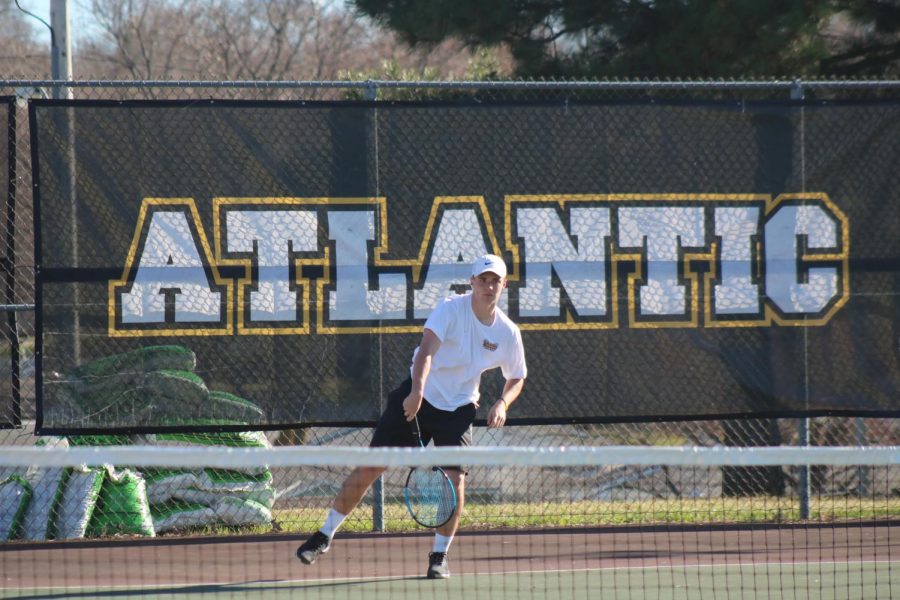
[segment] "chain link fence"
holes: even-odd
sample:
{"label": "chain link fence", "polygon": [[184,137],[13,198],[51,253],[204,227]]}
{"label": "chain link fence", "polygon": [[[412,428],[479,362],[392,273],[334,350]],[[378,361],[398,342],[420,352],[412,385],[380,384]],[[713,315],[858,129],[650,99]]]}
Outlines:
{"label": "chain link fence", "polygon": [[[33,444],[41,442],[34,434],[35,408],[35,334],[36,330],[33,189],[27,101],[32,98],[63,97],[98,100],[154,99],[201,100],[329,100],[360,99],[380,101],[426,99],[513,100],[555,100],[567,98],[600,101],[707,99],[724,100],[782,100],[801,97],[834,100],[880,99],[896,95],[900,82],[892,81],[597,82],[263,82],[91,81],[77,81],[66,84],[38,81],[0,81],[0,95],[16,97],[7,130],[9,148],[15,153],[15,162],[9,166],[14,181],[8,192],[6,217],[1,234],[7,290],[1,306],[3,329],[0,350],[0,446]],[[476,444],[503,446],[644,445],[778,445],[855,446],[900,444],[900,426],[896,419],[876,419],[826,417],[810,419],[745,419],[706,421],[524,426],[476,431]],[[710,486],[710,494],[730,496],[783,495],[786,487],[795,490],[816,485],[816,473],[774,468],[750,470],[726,469]],[[281,470],[267,484],[282,506],[324,509],[344,474],[339,470],[319,472]],[[372,431],[366,428],[316,427],[294,430],[266,432],[259,443],[281,445],[367,445]],[[623,473],[617,486],[664,497],[678,495],[677,486],[661,485],[658,472]],[[470,482],[470,494],[488,496],[510,487],[515,475],[492,471]],[[374,527],[383,528],[378,508],[399,495],[402,474],[390,475],[374,494]],[[303,531],[316,528],[319,513],[300,518],[289,526]],[[847,475],[846,489],[862,487],[867,474],[862,469]],[[102,442],[133,443],[140,440],[132,436]],[[99,438],[68,439],[72,443],[96,442]],[[371,513],[353,517],[368,523]]]}

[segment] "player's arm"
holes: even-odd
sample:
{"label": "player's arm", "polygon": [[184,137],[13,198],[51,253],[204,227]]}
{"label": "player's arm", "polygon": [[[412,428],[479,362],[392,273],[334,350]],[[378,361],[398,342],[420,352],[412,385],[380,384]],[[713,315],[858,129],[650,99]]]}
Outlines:
{"label": "player's arm", "polygon": [[524,378],[511,378],[506,381],[502,394],[492,407],[489,413],[487,421],[489,427],[501,427],[506,423],[507,410],[515,401],[521,393],[524,386]]}
{"label": "player's arm", "polygon": [[410,393],[403,402],[404,415],[408,421],[412,421],[419,410],[424,394],[424,389],[431,367],[434,355],[441,346],[441,340],[431,329],[425,328],[412,368],[412,388]]}

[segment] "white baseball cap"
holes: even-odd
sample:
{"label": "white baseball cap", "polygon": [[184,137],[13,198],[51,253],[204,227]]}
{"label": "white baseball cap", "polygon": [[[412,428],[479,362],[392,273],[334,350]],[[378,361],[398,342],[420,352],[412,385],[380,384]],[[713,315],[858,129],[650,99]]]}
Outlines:
{"label": "white baseball cap", "polygon": [[495,274],[502,278],[506,277],[507,273],[506,265],[501,257],[492,254],[488,254],[478,258],[473,264],[472,271],[472,276],[476,277],[486,272],[490,272]]}

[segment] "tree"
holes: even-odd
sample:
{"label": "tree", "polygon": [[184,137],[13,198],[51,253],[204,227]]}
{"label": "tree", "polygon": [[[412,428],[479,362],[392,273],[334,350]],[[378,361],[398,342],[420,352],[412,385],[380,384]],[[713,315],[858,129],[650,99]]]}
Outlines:
{"label": "tree", "polygon": [[826,29],[825,34],[829,40],[830,53],[821,63],[822,74],[842,76],[900,77],[900,5],[894,0],[845,0],[836,2],[837,11]]}
{"label": "tree", "polygon": [[[34,19],[18,9],[12,0],[0,0],[0,70],[6,78],[23,77],[50,78],[50,37],[49,30],[42,24],[36,25],[42,29],[33,28],[29,22]],[[37,34],[46,35],[45,39],[38,39]]]}
{"label": "tree", "polygon": [[[665,77],[807,77],[828,73],[877,75],[898,68],[898,5],[892,0],[836,0],[813,2],[806,0],[594,0],[499,0],[489,3],[472,0],[353,0],[355,6],[414,46],[434,44],[453,37],[470,46],[505,45],[510,49],[519,76],[660,78]],[[853,28],[843,30],[835,27],[835,19],[853,23]]]}
{"label": "tree", "polygon": [[453,40],[432,47],[415,49],[398,42],[393,34],[374,27],[370,20],[348,9],[342,0],[171,0],[160,2],[148,0],[91,0],[93,13],[103,36],[89,41],[86,50],[77,60],[91,60],[96,76],[107,77],[126,76],[133,79],[296,80],[336,79],[340,72],[377,69],[385,59],[420,71],[434,64],[445,78],[461,71],[471,53]]}
{"label": "tree", "polygon": [[134,79],[150,79],[184,73],[188,64],[196,56],[189,53],[202,13],[200,9],[188,0],[155,4],[133,0],[92,0],[92,11],[106,38],[106,46],[95,42],[89,46],[88,53],[92,59],[108,63],[112,71],[123,72]]}

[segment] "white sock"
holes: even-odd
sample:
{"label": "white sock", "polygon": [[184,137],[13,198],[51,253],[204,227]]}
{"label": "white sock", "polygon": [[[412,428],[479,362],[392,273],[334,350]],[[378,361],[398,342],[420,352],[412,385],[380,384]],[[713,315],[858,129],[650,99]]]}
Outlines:
{"label": "white sock", "polygon": [[433,552],[447,553],[453,539],[453,536],[446,536],[436,533],[435,536],[433,548]]}
{"label": "white sock", "polygon": [[332,508],[324,524],[319,530],[331,539],[347,516],[342,514],[333,509]]}

